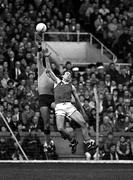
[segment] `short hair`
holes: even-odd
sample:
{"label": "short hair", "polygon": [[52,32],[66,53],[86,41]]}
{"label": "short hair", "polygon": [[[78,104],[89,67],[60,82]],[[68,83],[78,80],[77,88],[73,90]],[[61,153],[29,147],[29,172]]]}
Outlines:
{"label": "short hair", "polygon": [[9,93],[12,89],[14,92],[14,89],[13,88],[9,88],[8,91]]}
{"label": "short hair", "polygon": [[70,70],[66,70],[61,74],[63,75],[67,72],[69,72],[71,75],[72,77],[72,72]]}
{"label": "short hair", "polygon": [[113,137],[113,133],[111,132],[109,132],[108,131],[107,136],[112,135]]}
{"label": "short hair", "polygon": [[11,79],[7,81],[8,86],[9,84],[10,83],[14,84],[14,81]]}
{"label": "short hair", "polygon": [[111,149],[111,147],[115,146],[116,148],[116,144],[115,143],[111,143],[109,148]]}
{"label": "short hair", "polygon": [[64,64],[66,65],[71,64],[69,65],[73,64],[69,61],[68,61]]}
{"label": "short hair", "polygon": [[112,90],[114,91],[112,92],[117,91],[118,93],[118,89],[116,88]]}
{"label": "short hair", "polygon": [[16,105],[16,103],[13,107],[14,109],[17,108],[19,109],[19,105]]}

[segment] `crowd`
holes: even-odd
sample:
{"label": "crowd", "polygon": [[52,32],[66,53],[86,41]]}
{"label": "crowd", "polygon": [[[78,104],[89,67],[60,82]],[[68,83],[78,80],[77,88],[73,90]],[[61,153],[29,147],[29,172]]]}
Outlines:
{"label": "crowd", "polygon": [[[50,32],[72,32],[83,31],[82,27],[95,34],[102,41],[106,42],[108,47],[112,48],[118,57],[126,62],[132,59],[132,38],[131,34],[132,26],[132,4],[129,5],[127,1],[121,0],[117,5],[115,1],[98,1],[92,2],[88,0],[79,2],[80,7],[79,9],[80,19],[76,19],[74,15],[78,13],[76,8],[75,14],[73,11],[67,11],[73,4],[66,1],[54,1],[50,0],[42,1],[39,5],[36,1],[14,0],[1,0],[0,7],[0,92],[0,113],[2,113],[13,131],[17,135],[21,132],[30,132],[30,137],[23,141],[22,145],[24,149],[28,146],[26,142],[36,138],[35,144],[32,145],[40,151],[41,157],[36,154],[32,154],[30,158],[34,159],[38,158],[41,159],[45,158],[42,149],[41,143],[38,138],[39,137],[34,136],[35,132],[43,132],[43,122],[39,110],[37,82],[36,54],[37,50],[34,43],[34,33],[35,25],[39,22],[45,22]],[[96,85],[98,93],[100,106],[99,105],[100,119],[100,134],[106,136],[110,133],[117,132],[133,132],[133,66],[125,66],[119,67],[115,64],[112,63],[106,66],[101,63],[87,65],[84,71],[80,71],[79,67],[73,67],[72,62],[67,62],[63,68],[71,70],[73,75],[73,83],[77,90],[79,97],[88,117],[86,121],[90,127],[95,133],[96,129],[96,106],[93,88]],[[11,138],[10,143],[4,138],[0,138],[0,159],[9,159],[22,158],[17,146]],[[118,143],[111,143],[110,149],[115,146],[117,153],[124,156],[127,154],[126,159],[131,153],[128,138],[122,137]],[[50,35],[46,37],[50,40],[72,40],[72,36],[59,36]],[[0,131],[4,133],[9,130],[0,116]],[[9,146],[11,142],[15,145],[10,147],[15,147],[10,155],[9,151]],[[125,146],[122,154],[120,149],[121,141],[123,141]],[[107,158],[109,150],[105,152]],[[61,12],[63,7],[65,7],[65,11]],[[101,145],[103,141],[101,137]],[[106,139],[103,144],[105,145]]]}
{"label": "crowd", "polygon": [[112,0],[94,0],[96,1],[90,0],[83,0],[79,9],[80,22],[86,30],[87,32],[91,32],[93,34],[101,41],[110,49],[116,54],[119,60],[119,62],[126,63],[131,63],[132,61],[133,56],[132,52],[133,40],[133,34],[132,32],[133,26],[132,22],[133,18],[133,4],[132,0],[116,0],[118,1]]}
{"label": "crowd", "polygon": [[[132,70],[132,66],[118,66],[117,64],[111,63],[105,66],[101,63],[91,64],[86,67],[84,72],[80,72],[78,67],[72,68],[71,63],[67,61],[66,65],[66,69],[72,70],[73,78],[73,83],[76,88],[81,102],[88,116],[88,119],[86,119],[90,129],[96,133],[96,101],[94,93],[94,87],[96,87],[98,95],[99,107],[99,131],[101,136],[99,140],[100,146],[100,152],[99,157],[102,159],[114,158],[110,155],[110,151],[117,152],[117,159],[132,159],[132,155],[133,149],[132,140],[124,135],[119,137],[121,139],[114,139],[112,135],[113,133],[117,132],[126,134],[126,132],[132,132],[133,125],[132,122],[133,102],[132,98],[133,92]],[[87,159],[96,158],[95,150],[90,153],[86,153]],[[111,135],[111,140],[108,146],[108,151],[106,145],[106,141],[108,141],[108,136],[109,134],[109,140]]]}
{"label": "crowd", "polygon": [[99,150],[97,154],[96,151],[92,150],[88,152],[85,152],[86,160],[97,160],[97,157],[100,160],[132,160],[133,158],[133,143],[130,137],[128,136],[123,136],[123,135],[119,137],[120,138],[116,140],[114,137],[113,133],[108,133],[106,138],[103,138],[105,137],[101,135],[99,138]]}

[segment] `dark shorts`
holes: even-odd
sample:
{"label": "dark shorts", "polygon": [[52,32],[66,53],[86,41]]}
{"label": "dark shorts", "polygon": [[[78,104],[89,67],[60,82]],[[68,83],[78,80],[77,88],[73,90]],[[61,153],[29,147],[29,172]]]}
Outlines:
{"label": "dark shorts", "polygon": [[54,102],[54,96],[53,95],[43,94],[44,95],[39,95],[39,103],[40,109],[42,107],[46,107],[50,108],[52,103]]}

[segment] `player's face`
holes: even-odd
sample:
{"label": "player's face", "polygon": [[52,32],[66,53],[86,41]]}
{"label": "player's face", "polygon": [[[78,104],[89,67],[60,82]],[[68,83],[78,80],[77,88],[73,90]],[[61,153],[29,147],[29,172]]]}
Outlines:
{"label": "player's face", "polygon": [[63,80],[68,82],[71,81],[71,73],[69,72],[65,72],[63,76]]}

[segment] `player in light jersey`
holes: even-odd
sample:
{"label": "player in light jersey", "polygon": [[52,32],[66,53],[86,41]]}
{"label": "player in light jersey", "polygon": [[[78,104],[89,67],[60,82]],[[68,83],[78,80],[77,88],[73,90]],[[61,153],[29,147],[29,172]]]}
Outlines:
{"label": "player in light jersey", "polygon": [[[70,141],[72,149],[72,153],[75,153],[76,151],[76,147],[78,143],[76,139],[74,139],[64,126],[65,120],[65,116],[67,116],[69,117],[81,126],[82,134],[84,139],[84,143],[86,147],[88,150],[89,151],[93,144],[93,149],[95,141],[90,138],[88,131],[87,125],[83,117],[84,116],[86,115],[77,95],[75,87],[71,84],[71,73],[68,71],[66,71],[63,75],[63,79],[61,80],[57,77],[56,76],[53,72],[50,65],[49,58],[46,58],[46,63],[47,73],[49,77],[53,80],[54,84],[54,91],[55,105],[56,123],[58,131],[67,139]],[[81,110],[82,114],[79,112],[71,102],[71,95],[73,95]]]}
{"label": "player in light jersey", "polygon": [[[50,134],[50,111],[51,105],[54,101],[54,84],[51,78],[48,77],[46,73],[46,69],[44,65],[45,64],[44,61],[46,56],[50,56],[50,54],[47,54],[45,50],[43,48],[43,51],[41,45],[37,44],[39,52],[38,50],[37,55],[37,59],[38,77],[38,85],[39,99],[39,103],[41,115],[44,123],[44,127],[45,141],[45,149],[50,143],[50,139],[51,141]],[[55,61],[53,62],[57,64]]]}

